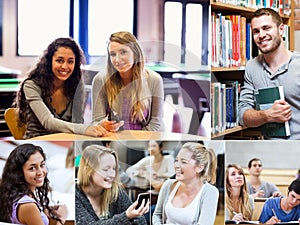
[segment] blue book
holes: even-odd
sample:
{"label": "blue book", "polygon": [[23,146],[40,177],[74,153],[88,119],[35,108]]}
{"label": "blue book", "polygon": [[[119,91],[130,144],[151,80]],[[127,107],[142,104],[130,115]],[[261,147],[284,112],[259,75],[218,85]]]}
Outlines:
{"label": "blue book", "polygon": [[251,45],[252,39],[251,27],[250,23],[247,23],[246,26],[246,57],[247,61],[251,59],[252,57],[251,51],[252,47]]}
{"label": "blue book", "polygon": [[234,112],[233,105],[233,87],[226,87],[226,128],[229,129],[227,128],[232,128],[233,126],[233,110]]}

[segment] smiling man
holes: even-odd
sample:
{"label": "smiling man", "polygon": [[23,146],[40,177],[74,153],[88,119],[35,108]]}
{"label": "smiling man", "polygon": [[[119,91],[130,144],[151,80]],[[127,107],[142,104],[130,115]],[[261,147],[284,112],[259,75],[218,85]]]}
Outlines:
{"label": "smiling man", "polygon": [[275,224],[281,222],[299,221],[299,225],[300,223],[300,179],[297,179],[292,182],[288,188],[288,195],[282,198],[279,197],[275,198],[269,198],[265,203],[261,214],[259,220],[262,223],[271,224]]}
{"label": "smiling man", "polygon": [[[253,39],[261,54],[247,62],[244,78],[244,84],[240,93],[239,106],[239,116],[240,124],[250,127],[258,127],[264,124],[272,122],[276,122],[280,123],[289,122],[291,135],[286,137],[280,137],[283,139],[300,139],[300,54],[286,49],[283,39],[284,25],[281,18],[278,13],[271,9],[267,8],[262,8],[254,12],[251,22],[251,27],[253,34]],[[283,86],[285,99],[275,101],[270,109],[262,110],[256,110],[254,94],[254,90],[261,88],[272,87]]]}

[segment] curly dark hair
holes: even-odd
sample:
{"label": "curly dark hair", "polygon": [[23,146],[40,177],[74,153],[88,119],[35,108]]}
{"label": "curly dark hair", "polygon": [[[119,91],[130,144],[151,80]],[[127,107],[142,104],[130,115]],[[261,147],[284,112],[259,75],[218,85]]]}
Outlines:
{"label": "curly dark hair", "polygon": [[55,214],[53,208],[49,207],[49,201],[48,194],[50,190],[49,183],[47,176],[44,178],[44,182],[42,186],[36,188],[35,193],[31,191],[25,179],[23,170],[23,166],[28,160],[30,156],[38,152],[39,152],[46,161],[46,157],[41,147],[30,144],[23,144],[16,147],[11,153],[8,158],[4,167],[1,181],[0,186],[0,197],[1,201],[0,214],[0,221],[6,222],[10,222],[10,218],[12,214],[12,206],[14,201],[16,201],[25,195],[29,195],[35,199],[36,201],[40,203],[43,211],[48,210],[50,216]]}
{"label": "curly dark hair", "polygon": [[70,38],[57,38],[48,46],[44,53],[36,64],[34,68],[30,71],[28,77],[22,82],[21,87],[14,102],[13,106],[19,108],[19,116],[18,125],[21,126],[27,122],[27,118],[30,111],[31,110],[26,100],[23,88],[24,84],[26,80],[32,80],[40,87],[42,99],[47,103],[51,103],[51,98],[53,90],[54,75],[52,71],[52,60],[53,56],[58,49],[58,48],[63,47],[70,48],[73,52],[75,56],[75,65],[74,70],[71,76],[65,81],[64,88],[64,92],[65,96],[69,99],[73,99],[78,85],[82,77],[81,64],[85,63],[85,58],[82,50],[78,44],[74,40]]}

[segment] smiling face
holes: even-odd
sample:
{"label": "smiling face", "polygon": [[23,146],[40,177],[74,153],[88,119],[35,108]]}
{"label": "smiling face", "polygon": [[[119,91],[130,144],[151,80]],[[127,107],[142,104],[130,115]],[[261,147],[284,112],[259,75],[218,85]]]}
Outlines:
{"label": "smiling face", "polygon": [[121,44],[117,42],[111,41],[108,47],[109,55],[111,62],[115,69],[119,72],[122,79],[131,79],[132,77],[132,69],[134,62],[134,54],[132,50],[127,46],[123,44]]}
{"label": "smiling face", "polygon": [[116,176],[116,170],[117,166],[116,165],[116,161],[115,157],[111,154],[104,153],[101,157],[98,168],[95,171],[92,175],[93,183],[99,187],[102,188],[106,189],[111,188],[113,183]]}
{"label": "smiling face", "polygon": [[203,166],[198,166],[197,167],[196,162],[193,158],[192,160],[193,153],[187,149],[186,148],[182,148],[179,152],[175,160],[174,166],[175,166],[176,179],[181,181],[195,179],[193,178],[197,178],[197,173],[199,173],[203,170]]}
{"label": "smiling face", "polygon": [[23,166],[22,168],[23,170],[25,180],[28,184],[28,185],[32,192],[36,189],[34,188],[43,186],[45,177],[46,177],[47,171],[44,158],[43,157],[39,152],[35,152],[37,153],[32,154]]}
{"label": "smiling face", "polygon": [[58,82],[63,82],[69,78],[72,74],[74,70],[75,64],[75,55],[71,48],[63,47],[59,47],[52,57],[52,71],[55,77],[55,81]]}
{"label": "smiling face", "polygon": [[228,170],[228,181],[230,185],[230,187],[240,187],[244,185],[244,176],[242,172],[238,169],[234,167],[230,167]]}
{"label": "smiling face", "polygon": [[276,23],[272,20],[272,16],[270,15],[261,15],[263,16],[253,18],[251,22],[251,26],[253,34],[253,37],[254,41],[261,52],[265,54],[271,53],[275,51],[280,45],[282,41],[282,37],[284,29],[284,25],[282,24],[277,27]]}

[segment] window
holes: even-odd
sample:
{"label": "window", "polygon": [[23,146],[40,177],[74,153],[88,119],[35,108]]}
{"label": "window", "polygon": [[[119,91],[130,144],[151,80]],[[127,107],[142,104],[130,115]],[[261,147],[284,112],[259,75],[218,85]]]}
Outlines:
{"label": "window", "polygon": [[89,9],[88,28],[89,26],[88,34],[89,42],[88,40],[89,55],[104,55],[107,53],[106,46],[107,41],[110,35],[111,34],[118,31],[126,31],[133,32],[133,26],[134,4],[134,0],[113,0],[105,1],[93,0],[89,0]]}
{"label": "window", "polygon": [[164,61],[171,64],[175,65],[179,65],[181,61],[181,50],[182,44],[181,46],[182,34],[181,36],[182,30],[182,4],[177,2],[166,2],[165,5],[165,12],[164,23],[165,27],[164,36]]}
{"label": "window", "polygon": [[[199,60],[201,60],[202,50],[202,34],[203,36],[202,29],[202,5],[198,4],[187,4],[186,9],[186,49],[185,60],[186,64],[199,64]],[[193,66],[197,66],[195,65],[190,65]]]}
{"label": "window", "polygon": [[[125,30],[133,33],[134,9],[134,0],[112,0],[108,1],[88,0],[88,18],[86,22],[86,26],[80,27],[78,22],[84,18],[79,18],[79,11],[81,11],[79,0],[18,0],[18,45],[17,54],[23,56],[32,56],[41,55],[44,49],[55,39],[59,37],[67,37],[71,36],[79,43],[80,34],[87,35],[88,40],[86,45],[81,44],[83,48],[88,45],[87,49],[82,49],[90,56],[106,55],[106,43],[111,33],[118,31]],[[69,9],[74,7],[71,14]],[[34,10],[32,9],[34,5]]]}
{"label": "window", "polygon": [[184,64],[198,67],[202,64],[207,64],[207,62],[202,60],[203,50],[202,41],[203,31],[203,17],[204,17],[202,4],[198,3],[194,1],[193,2],[183,1],[188,3],[183,3],[180,1],[175,1],[170,0],[165,2],[164,27],[164,43],[165,41],[164,49],[165,51],[164,60],[169,63],[176,65]]}
{"label": "window", "polygon": [[49,0],[51,1],[43,0],[18,0],[18,45],[17,54],[23,56],[37,55],[41,55],[44,49],[55,39],[59,37],[69,37],[69,26],[70,4],[69,0]]}

